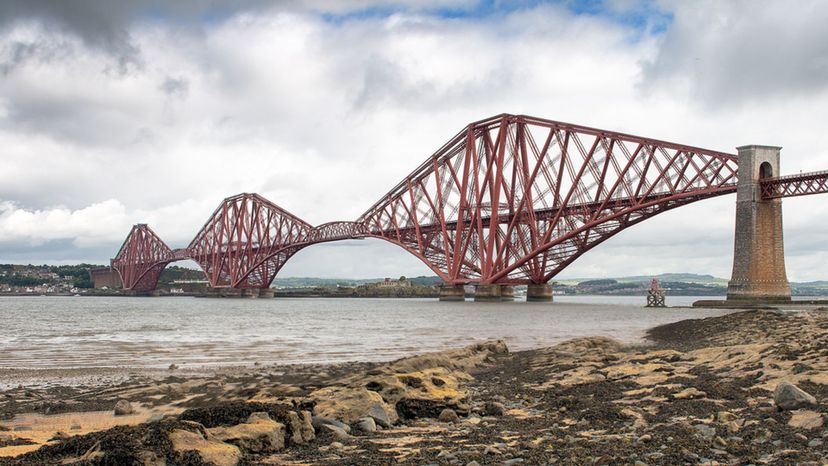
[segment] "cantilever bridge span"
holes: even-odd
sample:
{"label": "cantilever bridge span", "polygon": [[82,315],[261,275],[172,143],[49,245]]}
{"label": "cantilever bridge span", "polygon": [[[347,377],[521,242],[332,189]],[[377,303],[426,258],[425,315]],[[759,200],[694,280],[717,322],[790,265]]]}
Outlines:
{"label": "cantilever bridge span", "polygon": [[[127,290],[153,291],[163,267],[176,260],[191,259],[201,266],[211,286],[219,288],[267,288],[288,259],[307,246],[322,242],[371,237],[393,242],[419,258],[449,285],[543,285],[582,254],[623,230],[667,210],[712,197],[733,193],[749,178],[739,176],[741,156],[674,143],[537,118],[505,114],[469,124],[353,222],[343,221],[313,226],[258,194],[241,194],[224,200],[186,248],[172,250],[145,224],[135,225],[112,262]],[[774,168],[763,166],[756,194],[760,201],[828,191],[828,172],[774,178]]]}

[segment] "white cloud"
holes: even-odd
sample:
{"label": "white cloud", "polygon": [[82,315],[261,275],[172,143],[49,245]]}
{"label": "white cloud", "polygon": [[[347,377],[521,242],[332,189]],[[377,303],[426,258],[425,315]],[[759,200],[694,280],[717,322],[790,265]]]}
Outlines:
{"label": "white cloud", "polygon": [[[674,23],[659,37],[602,17],[575,16],[563,7],[544,5],[481,18],[442,18],[430,12],[439,2],[407,9],[400,1],[381,4],[401,9],[390,15],[364,15],[327,22],[318,12],[346,13],[375,3],[311,2],[309,8],[249,10],[204,24],[134,18],[125,23],[129,42],[140,54],[142,66],[120,70],[112,52],[66,30],[44,27],[36,21],[13,22],[0,31],[0,64],[8,65],[0,76],[0,199],[7,199],[0,216],[0,244],[71,240],[79,248],[99,241],[118,244],[133,223],[147,222],[173,247],[185,246],[222,198],[241,192],[258,192],[311,223],[355,218],[468,122],[502,112],[523,113],[733,152],[736,145],[755,143],[783,145],[783,172],[820,169],[828,166],[828,137],[822,127],[828,116],[828,96],[812,73],[824,57],[822,31],[808,18],[822,18],[828,7],[809,2],[809,13],[770,16],[781,6],[709,3],[702,14],[681,3],[664,5],[674,13]],[[597,247],[566,271],[567,276],[592,276],[682,270],[728,275],[732,248],[733,197],[726,197],[658,216]],[[333,276],[395,275],[424,269],[402,250],[395,254],[365,242],[356,247],[307,249],[294,258],[284,272]],[[820,221],[811,214],[814,200],[785,202],[786,239],[797,258],[814,247]],[[749,42],[751,34],[740,15],[753,19],[786,40]],[[826,271],[791,256],[789,269],[796,278],[824,276]],[[758,76],[763,57],[791,67]],[[639,2],[618,2],[618,10],[636,9]],[[694,71],[697,55],[706,61],[700,71]]]}

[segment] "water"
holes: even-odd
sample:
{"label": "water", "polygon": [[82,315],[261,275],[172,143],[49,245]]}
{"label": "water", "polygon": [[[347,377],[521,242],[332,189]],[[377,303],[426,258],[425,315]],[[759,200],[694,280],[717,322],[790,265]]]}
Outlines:
{"label": "water", "polygon": [[[293,363],[390,360],[407,355],[456,347],[490,339],[504,339],[513,351],[546,346],[579,336],[605,335],[628,343],[641,342],[646,328],[685,319],[722,315],[728,311],[685,308],[643,309],[643,297],[613,297],[555,296],[556,303],[505,302],[501,303],[439,302],[434,299],[354,299],[314,298],[238,299],[90,297],[0,297],[0,368],[165,367],[173,363],[183,367]],[[670,297],[670,305],[688,304],[697,298]]]}

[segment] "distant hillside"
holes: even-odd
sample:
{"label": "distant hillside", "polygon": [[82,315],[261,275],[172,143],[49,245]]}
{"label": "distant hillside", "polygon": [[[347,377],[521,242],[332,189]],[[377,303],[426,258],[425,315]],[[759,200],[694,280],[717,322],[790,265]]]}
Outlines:
{"label": "distant hillside", "polygon": [[[305,277],[276,277],[273,282],[272,286],[278,288],[308,288],[317,287],[356,286],[366,284],[382,282],[386,278],[356,279],[348,279]],[[419,276],[417,277],[407,277],[412,284],[424,286],[442,285],[442,280],[436,276]],[[389,277],[397,279],[401,277]]]}
{"label": "distant hillside", "polygon": [[[657,278],[661,282],[693,283],[710,286],[727,286],[727,279],[712,276],[708,274],[678,273],[665,273],[656,275],[647,275],[620,277],[611,277],[607,279],[615,280],[620,283],[649,283],[653,278]],[[556,282],[566,285],[576,285],[583,282],[587,282],[596,279],[578,278],[569,279],[555,280]]]}

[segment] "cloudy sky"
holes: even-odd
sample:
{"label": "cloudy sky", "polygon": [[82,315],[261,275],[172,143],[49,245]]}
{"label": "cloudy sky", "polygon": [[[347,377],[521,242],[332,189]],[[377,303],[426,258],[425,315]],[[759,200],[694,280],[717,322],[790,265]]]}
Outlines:
{"label": "cloudy sky", "polygon": [[[312,223],[354,219],[467,123],[500,113],[522,113],[732,152],[741,144],[781,145],[783,173],[828,169],[828,1],[709,1],[671,2],[626,0],[556,1],[369,0],[215,1],[4,0],[0,5],[0,263],[104,263],[114,254],[133,223],[149,223],[171,247],[184,247],[223,198],[241,192],[257,192]],[[681,271],[730,276],[735,198],[729,195],[669,212],[624,232],[580,258],[561,277],[597,277]],[[416,258],[378,239],[320,245],[302,250],[284,268],[281,276],[371,277],[431,274]],[[828,197],[816,196],[784,200],[785,240],[789,278],[800,281],[828,278]]]}

